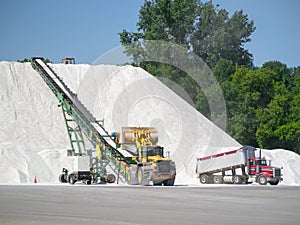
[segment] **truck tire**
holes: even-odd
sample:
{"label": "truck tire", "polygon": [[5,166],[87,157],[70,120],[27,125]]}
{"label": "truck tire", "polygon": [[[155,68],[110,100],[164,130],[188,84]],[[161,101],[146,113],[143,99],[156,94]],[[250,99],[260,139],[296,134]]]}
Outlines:
{"label": "truck tire", "polygon": [[221,175],[217,175],[213,176],[213,183],[216,184],[222,184],[223,182],[223,176]]}
{"label": "truck tire", "polygon": [[264,175],[260,175],[257,179],[257,182],[261,185],[266,185],[268,183],[267,179]]}
{"label": "truck tire", "polygon": [[279,184],[279,180],[275,180],[277,181],[270,181],[268,182],[272,185],[278,185]]}
{"label": "truck tire", "polygon": [[209,183],[209,179],[210,180],[208,175],[207,174],[204,174],[200,175],[200,181],[202,184],[206,184]]}
{"label": "truck tire", "polygon": [[243,182],[243,177],[239,175],[237,175],[233,177],[233,183],[236,184],[242,184]]}

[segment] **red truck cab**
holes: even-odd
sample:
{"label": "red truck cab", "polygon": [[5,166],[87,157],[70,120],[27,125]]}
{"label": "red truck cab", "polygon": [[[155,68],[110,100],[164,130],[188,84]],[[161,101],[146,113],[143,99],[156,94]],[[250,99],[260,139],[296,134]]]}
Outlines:
{"label": "red truck cab", "polygon": [[276,167],[271,166],[271,162],[270,160],[266,160],[265,158],[258,157],[260,158],[250,158],[249,161],[248,171],[249,177],[254,177],[256,182],[263,185],[267,184],[268,182],[272,185],[276,185],[281,181],[282,181],[281,173],[281,169]]}

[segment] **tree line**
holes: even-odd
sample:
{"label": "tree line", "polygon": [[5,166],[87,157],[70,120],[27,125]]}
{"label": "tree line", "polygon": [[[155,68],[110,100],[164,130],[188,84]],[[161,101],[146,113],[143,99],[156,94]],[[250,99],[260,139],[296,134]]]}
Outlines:
{"label": "tree line", "polygon": [[[179,84],[188,94],[193,102],[196,109],[209,118],[211,114],[209,105],[207,101],[207,96],[195,81],[183,71],[173,66],[162,63],[145,60],[145,56],[141,50],[148,47],[140,43],[144,40],[160,40],[179,45],[203,59],[215,76],[223,92],[226,106],[227,125],[225,131],[242,144],[257,146],[263,148],[284,148],[300,153],[300,67],[289,68],[284,63],[277,61],[266,62],[260,67],[255,67],[253,63],[253,55],[245,48],[245,44],[251,41],[250,37],[255,30],[254,22],[241,10],[235,12],[230,16],[226,9],[221,9],[219,5],[214,5],[212,1],[186,0],[145,0],[139,11],[139,20],[137,24],[137,33],[124,30],[120,32],[120,42],[125,47],[125,51],[128,56],[132,57],[134,65],[139,66],[155,76],[166,78]],[[212,87],[208,95],[215,96],[214,90]],[[171,58],[177,55],[170,55]]]}

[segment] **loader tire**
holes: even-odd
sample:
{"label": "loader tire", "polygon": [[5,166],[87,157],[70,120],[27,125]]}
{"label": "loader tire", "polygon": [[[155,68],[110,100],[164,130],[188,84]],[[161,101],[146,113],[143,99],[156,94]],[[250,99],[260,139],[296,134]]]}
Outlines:
{"label": "loader tire", "polygon": [[128,175],[127,179],[127,183],[130,185],[137,185],[138,183],[136,171],[135,173],[131,167],[129,167]]}
{"label": "loader tire", "polygon": [[148,174],[144,169],[145,168],[140,167],[138,170],[138,184],[144,186],[145,186],[149,185],[150,179],[149,175]]}
{"label": "loader tire", "polygon": [[164,186],[173,186],[175,182],[175,177],[173,178],[171,178],[167,180],[163,181]]}

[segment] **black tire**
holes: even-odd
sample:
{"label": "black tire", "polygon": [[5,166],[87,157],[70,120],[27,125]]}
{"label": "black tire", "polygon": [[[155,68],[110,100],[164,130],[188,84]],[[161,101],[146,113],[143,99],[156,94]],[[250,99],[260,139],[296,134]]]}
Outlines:
{"label": "black tire", "polygon": [[130,166],[128,172],[127,183],[130,185],[137,185],[138,183],[137,176],[136,172],[133,172],[133,170]]}
{"label": "black tire", "polygon": [[221,175],[217,175],[213,176],[213,183],[216,184],[222,184],[223,182],[223,176]]}
{"label": "black tire", "polygon": [[101,183],[106,183],[106,177],[102,176],[100,178]]}
{"label": "black tire", "polygon": [[87,180],[87,185],[91,185],[92,181],[91,180]]}
{"label": "black tire", "polygon": [[233,183],[236,184],[242,184],[243,182],[243,177],[239,175],[237,175],[233,177]]}
{"label": "black tire", "polygon": [[266,185],[268,183],[267,179],[264,175],[260,175],[257,179],[257,182],[261,185]]}
{"label": "black tire", "polygon": [[278,185],[279,184],[279,180],[274,180],[276,181],[270,181],[268,182],[272,185]]}
{"label": "black tire", "polygon": [[108,183],[114,183],[116,180],[116,178],[114,174],[108,174],[106,179]]}
{"label": "black tire", "polygon": [[75,179],[74,175],[69,175],[69,178],[68,179],[70,184],[74,185],[76,183],[76,179]]}
{"label": "black tire", "polygon": [[171,178],[167,180],[163,181],[164,186],[173,186],[175,182],[175,177],[173,178]]}
{"label": "black tire", "polygon": [[200,181],[202,184],[206,184],[209,183],[209,179],[210,180],[208,175],[207,174],[204,174],[200,175]]}
{"label": "black tire", "polygon": [[138,176],[137,174],[138,180],[138,184],[144,186],[150,185],[149,184],[150,180],[148,175],[146,171],[145,172],[144,168],[140,167],[138,170]]}
{"label": "black tire", "polygon": [[67,183],[67,179],[66,181],[65,176],[64,174],[60,174],[59,177],[59,181],[62,183]]}

